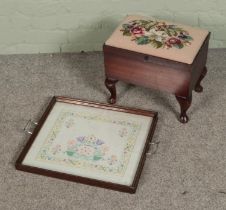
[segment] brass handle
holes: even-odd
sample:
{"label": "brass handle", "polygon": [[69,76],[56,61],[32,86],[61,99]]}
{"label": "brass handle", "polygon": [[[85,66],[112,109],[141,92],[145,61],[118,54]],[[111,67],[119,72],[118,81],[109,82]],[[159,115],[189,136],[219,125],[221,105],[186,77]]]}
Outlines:
{"label": "brass handle", "polygon": [[32,133],[32,131],[30,130],[33,126],[38,125],[38,123],[33,121],[30,119],[26,124],[23,130],[25,130],[23,131],[31,135]]}
{"label": "brass handle", "polygon": [[[152,145],[149,150],[150,151],[145,154],[148,156],[150,156],[156,154],[156,153],[158,149],[159,143],[161,142],[150,142],[149,145]],[[152,146],[155,145],[157,146]]]}

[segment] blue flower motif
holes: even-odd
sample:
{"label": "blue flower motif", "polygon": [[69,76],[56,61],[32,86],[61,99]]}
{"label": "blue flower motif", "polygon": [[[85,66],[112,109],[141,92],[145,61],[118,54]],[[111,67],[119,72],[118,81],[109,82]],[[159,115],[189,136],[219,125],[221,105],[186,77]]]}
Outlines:
{"label": "blue flower motif", "polygon": [[101,145],[105,143],[101,140],[99,138],[96,142],[97,145]]}
{"label": "blue flower motif", "polygon": [[79,142],[83,142],[85,138],[81,136],[82,137],[77,137],[77,139]]}

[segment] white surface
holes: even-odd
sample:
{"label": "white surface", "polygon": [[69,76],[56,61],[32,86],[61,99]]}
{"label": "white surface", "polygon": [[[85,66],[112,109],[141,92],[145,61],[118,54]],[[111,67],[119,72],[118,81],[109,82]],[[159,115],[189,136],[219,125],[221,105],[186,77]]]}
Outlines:
{"label": "white surface", "polygon": [[[133,181],[150,127],[153,118],[144,116],[94,108],[57,102],[45,122],[42,128],[36,138],[32,146],[24,159],[23,164],[51,170],[80,176],[130,186]],[[82,136],[86,138],[82,142],[77,139]],[[73,156],[67,155],[69,150],[73,152]],[[100,138],[99,145],[95,143]]]}

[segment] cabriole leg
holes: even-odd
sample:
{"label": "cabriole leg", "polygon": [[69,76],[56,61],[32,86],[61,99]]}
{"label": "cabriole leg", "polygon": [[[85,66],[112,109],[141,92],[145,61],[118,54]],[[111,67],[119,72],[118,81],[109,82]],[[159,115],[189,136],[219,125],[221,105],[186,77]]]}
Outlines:
{"label": "cabriole leg", "polygon": [[180,117],[179,119],[181,123],[187,123],[189,119],[186,113],[190,106],[192,101],[192,95],[186,97],[178,96],[176,94],[176,98],[179,104],[180,104],[181,114],[180,112]]}
{"label": "cabriole leg", "polygon": [[207,69],[208,68],[204,67],[202,72],[197,82],[194,90],[197,92],[202,92],[203,90],[203,88],[200,83],[201,83],[201,82],[206,75],[207,73]]}
{"label": "cabriole leg", "polygon": [[111,95],[108,100],[109,103],[112,104],[116,103],[116,89],[115,85],[118,80],[117,80],[106,78],[105,83],[105,85],[110,92]]}

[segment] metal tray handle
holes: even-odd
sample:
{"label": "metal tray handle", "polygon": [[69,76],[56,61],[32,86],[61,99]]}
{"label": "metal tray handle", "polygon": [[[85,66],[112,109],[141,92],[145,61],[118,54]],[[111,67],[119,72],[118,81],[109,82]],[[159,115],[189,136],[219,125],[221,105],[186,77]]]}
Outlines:
{"label": "metal tray handle", "polygon": [[38,122],[32,121],[31,119],[29,120],[28,121],[25,126],[23,130],[25,130],[23,131],[31,135],[33,133],[30,129],[35,126],[38,125]]}
{"label": "metal tray handle", "polygon": [[149,151],[145,154],[148,156],[150,156],[156,154],[156,153],[158,149],[159,143],[161,142],[150,142],[149,144],[150,146]]}

